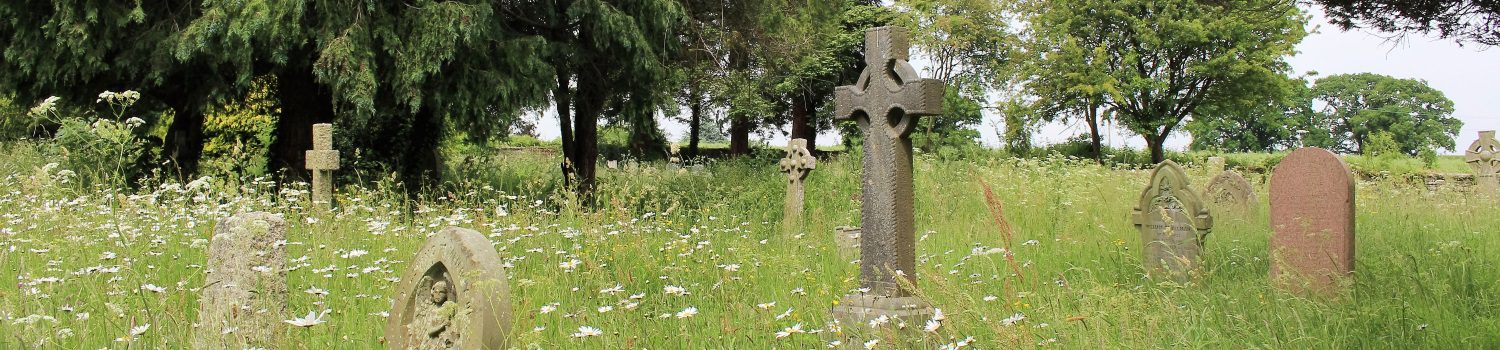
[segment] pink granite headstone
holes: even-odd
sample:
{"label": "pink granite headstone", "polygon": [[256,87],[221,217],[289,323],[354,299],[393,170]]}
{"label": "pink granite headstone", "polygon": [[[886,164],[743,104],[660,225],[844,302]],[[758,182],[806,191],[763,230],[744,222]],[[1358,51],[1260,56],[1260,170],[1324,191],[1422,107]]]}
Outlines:
{"label": "pink granite headstone", "polygon": [[1353,275],[1355,246],[1355,185],[1348,166],[1332,152],[1318,148],[1302,148],[1291,153],[1273,170],[1270,186],[1271,225],[1274,232],[1270,244],[1271,250],[1270,273],[1273,282],[1289,290],[1298,291],[1308,290],[1332,294],[1349,283]]}

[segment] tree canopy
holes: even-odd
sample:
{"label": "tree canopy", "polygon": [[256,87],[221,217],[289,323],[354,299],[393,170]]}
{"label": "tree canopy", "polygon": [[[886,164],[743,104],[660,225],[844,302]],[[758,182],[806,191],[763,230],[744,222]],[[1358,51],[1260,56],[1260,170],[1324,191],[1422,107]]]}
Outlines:
{"label": "tree canopy", "polygon": [[1401,34],[1410,33],[1437,34],[1442,37],[1475,42],[1488,46],[1500,45],[1500,2],[1488,0],[1317,0],[1314,2],[1323,5],[1332,22],[1345,30],[1365,26],[1382,31]]}
{"label": "tree canopy", "polygon": [[1454,104],[1442,92],[1432,88],[1423,81],[1412,79],[1400,79],[1372,73],[1360,73],[1328,76],[1317,80],[1310,94],[1321,107],[1318,117],[1301,131],[1308,133],[1329,133],[1326,141],[1313,145],[1347,153],[1365,153],[1370,139],[1375,132],[1387,132],[1399,147],[1399,152],[1415,156],[1421,151],[1437,148],[1452,150],[1456,148],[1454,139],[1464,123],[1451,116]]}

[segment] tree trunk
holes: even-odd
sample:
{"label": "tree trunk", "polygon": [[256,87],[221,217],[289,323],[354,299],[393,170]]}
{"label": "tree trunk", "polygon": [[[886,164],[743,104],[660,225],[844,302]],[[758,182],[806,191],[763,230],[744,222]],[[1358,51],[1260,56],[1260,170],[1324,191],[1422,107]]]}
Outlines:
{"label": "tree trunk", "polygon": [[816,141],[817,131],[813,121],[813,114],[815,113],[811,105],[810,96],[804,93],[794,98],[791,114],[791,138],[795,139],[798,138],[806,139],[810,149],[816,149]]}
{"label": "tree trunk", "polygon": [[736,115],[731,122],[730,133],[730,156],[739,156],[748,155],[750,152],[749,135],[754,124],[748,117],[741,115]]}
{"label": "tree trunk", "polygon": [[564,160],[560,167],[566,186],[572,186],[573,168],[570,164],[575,152],[571,113],[572,102],[570,85],[571,75],[564,60],[558,59],[553,62],[556,72],[558,85],[553,93],[555,107],[558,119]]}
{"label": "tree trunk", "polygon": [[431,105],[420,109],[413,116],[413,124],[407,137],[410,145],[404,150],[403,161],[403,176],[408,188],[408,192],[414,194],[421,193],[440,181],[442,174],[442,161],[439,147],[442,136],[441,123]]}
{"label": "tree trunk", "polygon": [[1153,164],[1159,164],[1165,160],[1164,143],[1166,136],[1170,134],[1170,130],[1166,130],[1157,135],[1149,135],[1145,136],[1146,141],[1151,155],[1151,160]]}
{"label": "tree trunk", "polygon": [[603,109],[608,93],[604,90],[607,83],[595,73],[591,74],[586,70],[579,73],[577,104],[577,113],[574,123],[574,139],[573,156],[570,160],[577,179],[576,189],[580,199],[585,203],[591,203],[593,192],[596,186],[595,167],[598,156],[598,145],[597,141],[598,127],[598,119]]}
{"label": "tree trunk", "polygon": [[1102,139],[1099,127],[1099,115],[1097,106],[1090,106],[1086,112],[1086,121],[1090,130],[1091,142],[1091,154],[1098,164],[1103,165],[1102,154]]}
{"label": "tree trunk", "polygon": [[690,104],[689,143],[685,156],[689,159],[697,158],[699,155],[699,145],[701,137],[701,128],[703,107],[703,102],[698,83],[694,82],[690,88],[689,92],[691,100]]}
{"label": "tree trunk", "polygon": [[178,169],[177,175],[182,179],[187,179],[197,174],[199,162],[202,156],[205,141],[204,128],[205,116],[198,102],[186,101],[173,107],[174,115],[164,142],[164,155],[175,163]]}
{"label": "tree trunk", "polygon": [[331,92],[317,83],[310,67],[290,68],[277,73],[276,92],[281,112],[275,127],[275,138],[270,146],[270,163],[267,170],[283,169],[287,180],[306,180],[309,174],[305,167],[305,151],[312,149],[312,124],[330,122],[334,119]]}

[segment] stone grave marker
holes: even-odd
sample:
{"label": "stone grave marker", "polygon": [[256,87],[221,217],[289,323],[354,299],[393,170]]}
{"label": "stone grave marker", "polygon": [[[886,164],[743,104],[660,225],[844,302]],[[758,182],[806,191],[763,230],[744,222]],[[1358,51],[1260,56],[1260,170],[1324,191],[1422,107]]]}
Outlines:
{"label": "stone grave marker", "polygon": [[1237,210],[1244,211],[1254,207],[1258,201],[1256,197],[1251,183],[1237,172],[1233,171],[1223,171],[1210,180],[1204,192],[1207,201],[1222,208],[1231,208]]}
{"label": "stone grave marker", "polygon": [[385,329],[385,339],[389,349],[502,349],[506,347],[506,334],[510,330],[511,318],[507,284],[500,259],[490,241],[478,232],[461,228],[449,227],[432,236],[410,263],[397,288],[393,308],[390,312]]}
{"label": "stone grave marker", "polygon": [[193,349],[212,349],[272,347],[283,332],[287,299],[286,260],[283,242],[286,238],[286,223],[280,216],[262,212],[239,214],[219,221],[210,240],[205,282],[199,299],[197,325],[193,332]]}
{"label": "stone grave marker", "polygon": [[784,174],[788,181],[784,207],[783,227],[790,231],[797,227],[801,221],[801,215],[804,209],[804,180],[816,166],[816,158],[812,156],[807,146],[807,139],[791,139],[785,149],[786,155],[780,162],[780,172]]}
{"label": "stone grave marker", "polygon": [[1480,192],[1493,193],[1500,189],[1500,143],[1495,136],[1495,130],[1479,131],[1479,138],[1466,149],[1465,160],[1475,172],[1475,178],[1476,186]]}
{"label": "stone grave marker", "polygon": [[848,259],[852,259],[859,256],[861,229],[857,227],[840,226],[835,229],[835,242],[839,253],[842,258]]}
{"label": "stone grave marker", "polygon": [[1332,152],[1318,148],[1301,148],[1289,154],[1273,170],[1270,186],[1271,225],[1274,232],[1270,244],[1270,276],[1275,284],[1294,291],[1334,292],[1349,282],[1354,270],[1355,236],[1355,185],[1348,166]]}
{"label": "stone grave marker", "polygon": [[313,137],[314,149],[306,152],[305,160],[306,168],[312,171],[312,200],[315,206],[331,207],[333,199],[333,179],[332,172],[339,169],[340,158],[339,151],[332,149],[333,124],[322,123],[313,125]]}
{"label": "stone grave marker", "polygon": [[1140,194],[1137,206],[1132,212],[1132,220],[1142,235],[1144,266],[1148,276],[1164,276],[1178,282],[1189,281],[1199,266],[1199,259],[1207,235],[1211,230],[1213,222],[1209,211],[1191,188],[1186,174],[1180,166],[1169,160],[1157,165],[1150,178],[1150,183]]}
{"label": "stone grave marker", "polygon": [[669,147],[668,168],[670,170],[682,170],[682,166],[681,149],[679,145],[673,142]]}
{"label": "stone grave marker", "polygon": [[1208,157],[1207,160],[1207,170],[1211,173],[1218,173],[1222,172],[1226,170],[1226,159],[1222,157]]}
{"label": "stone grave marker", "polygon": [[931,316],[932,308],[901,284],[911,284],[916,280],[914,230],[912,148],[910,135],[919,117],[942,114],[945,84],[938,80],[920,78],[909,62],[909,32],[904,28],[890,26],[866,30],[866,67],[854,85],[837,87],[835,91],[835,118],[855,120],[865,136],[863,143],[862,220],[860,284],[865,293],[848,296],[833,309],[834,316],[849,325],[859,325],[883,315],[907,320],[912,324],[920,324],[923,317]]}

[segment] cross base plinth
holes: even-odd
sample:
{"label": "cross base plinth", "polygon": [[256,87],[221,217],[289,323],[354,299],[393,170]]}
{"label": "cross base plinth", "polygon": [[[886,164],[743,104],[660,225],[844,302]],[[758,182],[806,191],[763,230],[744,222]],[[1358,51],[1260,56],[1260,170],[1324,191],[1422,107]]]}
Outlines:
{"label": "cross base plinth", "polygon": [[1500,191],[1500,174],[1484,174],[1475,176],[1476,186],[1480,191],[1482,193],[1486,193],[1493,194]]}
{"label": "cross base plinth", "polygon": [[869,325],[870,321],[886,316],[889,322],[880,328],[897,329],[896,325],[904,322],[909,330],[919,331],[924,323],[933,316],[934,311],[928,302],[917,297],[884,297],[868,295],[850,295],[841,300],[839,304],[833,307],[832,313],[846,331],[857,331],[872,330]]}

